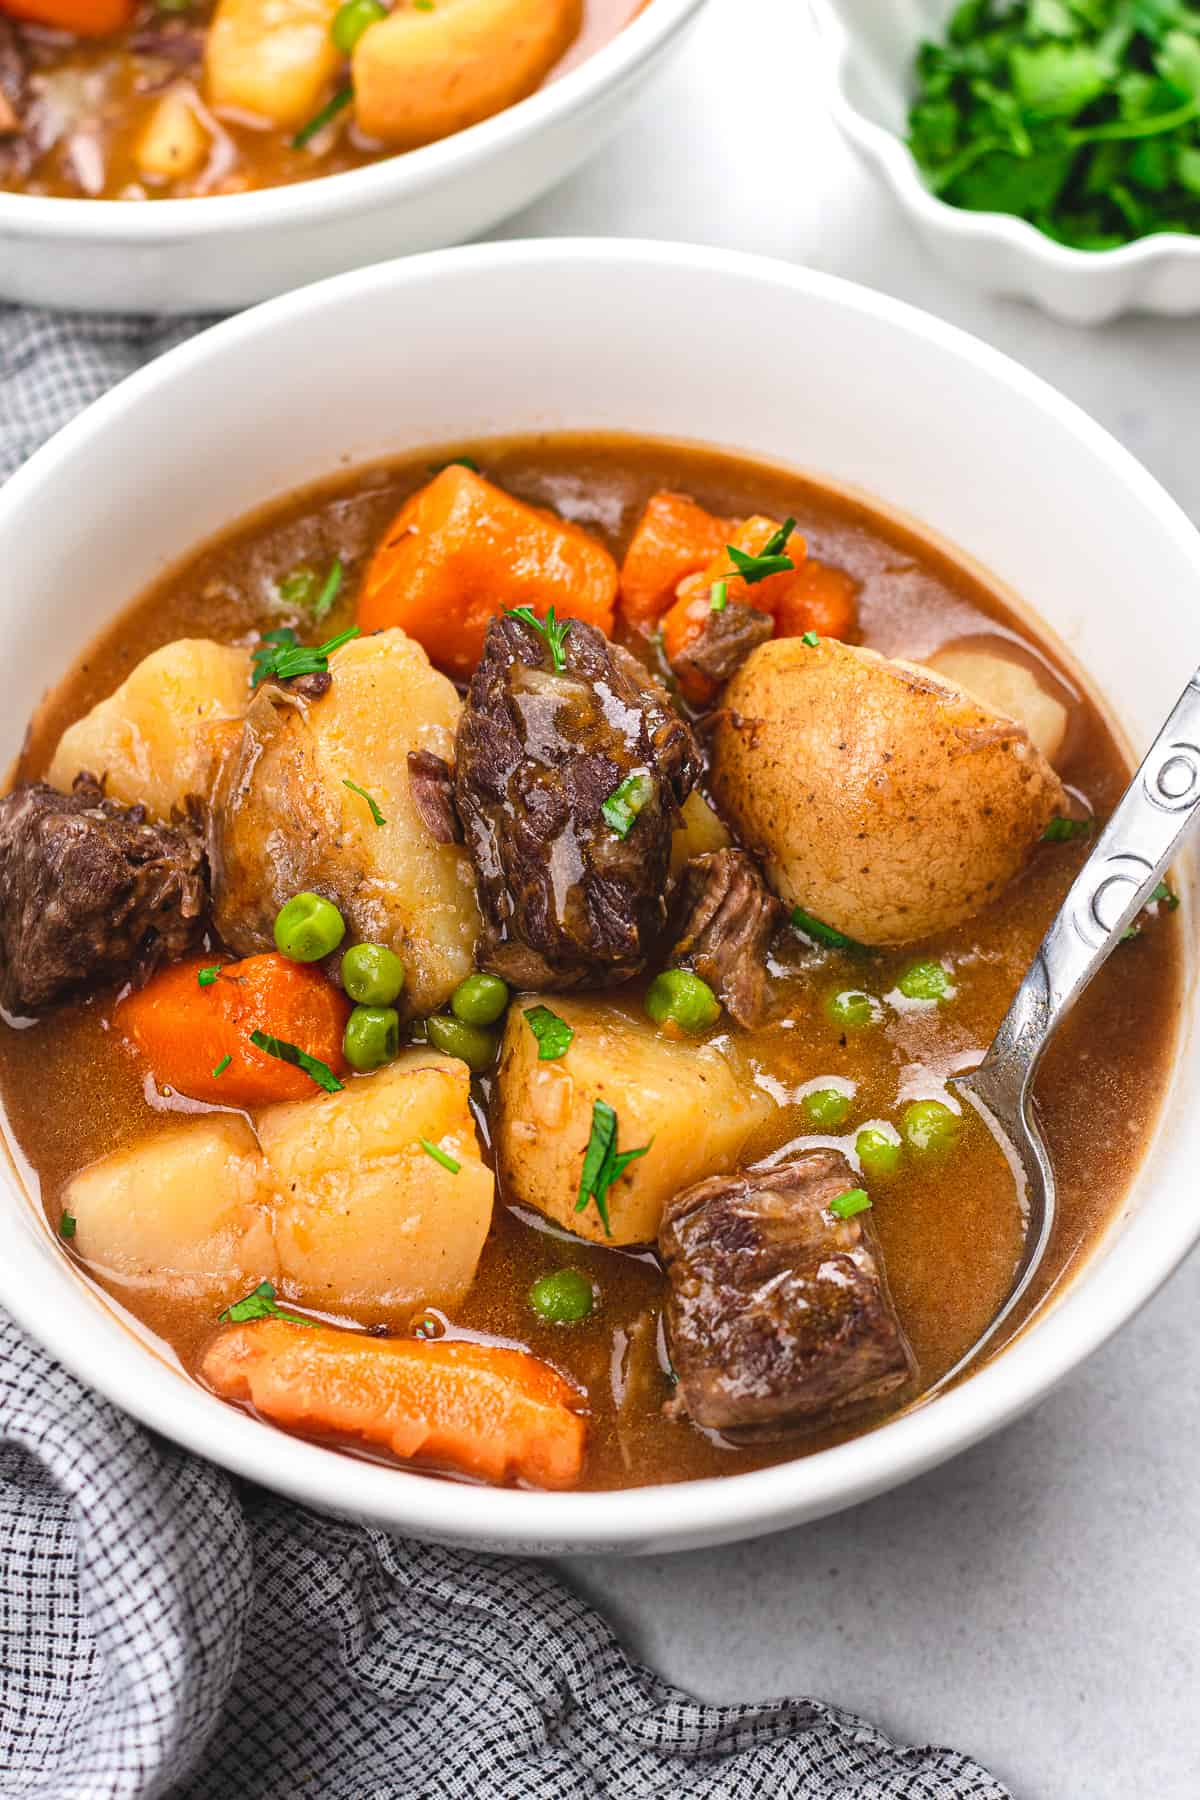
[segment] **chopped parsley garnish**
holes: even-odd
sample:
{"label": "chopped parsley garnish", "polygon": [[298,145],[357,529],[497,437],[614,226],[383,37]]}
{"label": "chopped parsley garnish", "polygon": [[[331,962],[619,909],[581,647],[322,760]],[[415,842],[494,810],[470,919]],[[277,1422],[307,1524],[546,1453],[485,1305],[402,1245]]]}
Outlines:
{"label": "chopped parsley garnish", "polygon": [[276,1290],[270,1281],[264,1280],[248,1295],[226,1308],[218,1315],[219,1322],[242,1323],[261,1319],[274,1318],[309,1328],[315,1328],[317,1322],[277,1306],[275,1295]]}
{"label": "chopped parsley garnish", "polygon": [[1041,835],[1041,842],[1066,842],[1090,836],[1095,831],[1096,823],[1093,818],[1075,819],[1062,816],[1055,816],[1049,821]]}
{"label": "chopped parsley garnish", "polygon": [[198,985],[204,988],[213,984],[219,979],[221,971],[221,965],[204,966],[198,971],[197,976]]}
{"label": "chopped parsley garnish", "polygon": [[309,565],[298,565],[277,583],[277,592],[280,600],[288,606],[299,608],[307,608],[311,603],[315,593],[318,579],[315,571]]}
{"label": "chopped parsley garnish", "polygon": [[[1160,881],[1145,904],[1147,908],[1153,905],[1163,905],[1168,912],[1176,911],[1180,904],[1179,896],[1173,892],[1165,881]],[[1141,936],[1142,927],[1140,921],[1135,921],[1122,934],[1121,942]]]}
{"label": "chopped parsley garnish", "polygon": [[347,106],[353,101],[354,95],[353,85],[347,83],[333,95],[329,102],[307,121],[297,132],[292,140],[292,147],[297,150],[305,148],[309,142]]}
{"label": "chopped parsley garnish", "polygon": [[432,476],[436,476],[448,468],[459,466],[463,467],[477,474],[481,473],[480,466],[476,460],[469,456],[463,455],[450,458],[440,463],[428,465],[428,473]]}
{"label": "chopped parsley garnish", "polygon": [[324,583],[312,604],[312,614],[315,622],[323,620],[332,608],[341,588],[344,576],[344,567],[340,558],[335,558]]}
{"label": "chopped parsley garnish", "polygon": [[648,1153],[651,1144],[623,1153],[617,1153],[618,1123],[616,1112],[605,1101],[598,1099],[594,1101],[591,1132],[585,1152],[575,1212],[584,1212],[589,1202],[594,1203],[607,1237],[612,1235],[608,1211],[608,1194],[612,1186],[623,1174],[630,1163]]}
{"label": "chopped parsley garnish", "polygon": [[807,647],[814,648],[819,646],[820,642],[820,637],[816,632],[809,630],[802,634],[801,639],[802,644]]}
{"label": "chopped parsley garnish", "polygon": [[771,536],[758,554],[749,554],[732,545],[726,545],[726,552],[737,574],[750,587],[775,575],[792,571],[795,565],[791,556],[787,554],[785,547],[796,525],[795,519],[790,517]]}
{"label": "chopped parsley garnish", "polygon": [[841,1220],[845,1221],[871,1208],[872,1203],[866,1191],[861,1188],[856,1188],[842,1193],[830,1202],[828,1210]]}
{"label": "chopped parsley garnish", "polygon": [[1104,251],[1156,232],[1200,234],[1200,13],[1182,0],[963,0],[950,14],[944,42],[923,42],[916,57],[916,99],[909,114],[908,145],[929,189],[948,203],[970,211],[1015,214],[1059,243],[1084,251]]}
{"label": "chopped parsley garnish", "polygon": [[606,821],[615,834],[623,840],[627,837],[638,817],[653,796],[654,782],[646,770],[636,770],[624,779],[602,804],[601,810]]}
{"label": "chopped parsley garnish", "polygon": [[422,1137],[418,1141],[423,1151],[444,1168],[452,1174],[460,1173],[461,1164],[452,1156],[426,1138]]}
{"label": "chopped parsley garnish", "polygon": [[75,1236],[77,1223],[75,1217],[65,1210],[60,1217],[59,1228],[59,1235],[66,1240],[70,1240]]}
{"label": "chopped parsley garnish", "polygon": [[563,647],[571,628],[571,620],[557,621],[554,606],[549,607],[544,621],[540,619],[529,605],[506,610],[506,616],[520,620],[529,625],[545,640],[551,655],[553,672],[557,674],[565,672],[566,665]]}
{"label": "chopped parsley garnish", "polygon": [[566,1053],[574,1037],[574,1030],[559,1016],[543,1004],[524,1010],[524,1018],[539,1045],[539,1061],[559,1060]]}
{"label": "chopped parsley garnish", "polygon": [[866,947],[853,939],[821,921],[797,906],[790,915],[790,923],[816,943],[826,948],[837,949],[856,954],[866,954]]}
{"label": "chopped parsley garnish", "polygon": [[231,1053],[227,1052],[214,1067],[211,1072],[213,1079],[221,1076],[231,1063],[232,1059]]}
{"label": "chopped parsley garnish", "polygon": [[310,1055],[293,1044],[256,1029],[250,1033],[250,1042],[265,1053],[301,1070],[319,1087],[330,1094],[343,1091],[343,1084],[323,1061]]}
{"label": "chopped parsley garnish", "polygon": [[353,625],[318,647],[300,645],[293,628],[285,627],[264,634],[252,657],[253,667],[252,685],[255,689],[268,678],[282,682],[310,674],[321,673],[327,670],[329,656],[340,647],[360,635],[360,628]]}
{"label": "chopped parsley garnish", "polygon": [[353,781],[347,778],[343,780],[343,785],[364,800],[368,805],[372,819],[376,827],[383,827],[388,822],[371,794]]}
{"label": "chopped parsley garnish", "polygon": [[710,611],[719,612],[726,608],[728,597],[728,582],[725,578],[713,583],[710,590]]}

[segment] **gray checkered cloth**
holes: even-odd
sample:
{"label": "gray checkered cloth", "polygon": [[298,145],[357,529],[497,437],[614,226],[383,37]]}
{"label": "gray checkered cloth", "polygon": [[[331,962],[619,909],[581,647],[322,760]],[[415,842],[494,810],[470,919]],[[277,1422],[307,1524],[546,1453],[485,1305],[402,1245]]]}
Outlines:
{"label": "gray checkered cloth", "polygon": [[[603,1621],[543,1566],[414,1543],[307,1512],[182,1453],[86,1390],[0,1315],[0,1799],[96,1800],[173,1795],[180,1800],[293,1800],[298,1792],[333,1800],[680,1800],[760,1800],[1008,1800],[1006,1791],[978,1765],[947,1749],[898,1747],[867,1723],[824,1703],[800,1699],[729,1707],[704,1706],[631,1661]],[[196,323],[56,317],[0,307],[0,479],[88,401],[196,328]]]}

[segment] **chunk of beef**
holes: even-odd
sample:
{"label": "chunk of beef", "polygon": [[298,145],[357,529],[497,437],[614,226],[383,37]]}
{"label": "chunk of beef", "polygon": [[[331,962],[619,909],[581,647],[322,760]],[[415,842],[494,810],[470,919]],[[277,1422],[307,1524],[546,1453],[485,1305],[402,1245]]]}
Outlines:
{"label": "chunk of beef", "polygon": [[13,22],[0,15],[0,179],[17,177],[25,173],[29,150],[20,141],[23,130],[23,119],[27,96],[28,64],[18,30]]}
{"label": "chunk of beef", "polygon": [[[605,986],[625,980],[642,968],[666,925],[665,891],[672,830],[700,769],[699,754],[691,732],[636,660],[583,621],[571,620],[562,648],[565,667],[556,673],[545,637],[534,625],[509,615],[491,622],[458,728],[455,799],[475,868],[484,929],[476,952],[480,965],[521,988],[558,989]],[[623,837],[602,808],[627,781],[631,798]]]}
{"label": "chunk of beef", "polygon": [[675,658],[672,667],[689,692],[693,691],[689,677],[701,677],[701,684],[722,685],[734,674],[755,648],[773,636],[774,621],[768,613],[737,602],[731,602],[719,611],[708,611],[701,633]]}
{"label": "chunk of beef", "polygon": [[0,1003],[12,1013],[29,1014],[90,983],[130,976],[141,980],[163,961],[176,959],[190,948],[208,901],[201,833],[191,820],[167,826],[146,823],[144,807],[125,808],[104,797],[102,787],[91,775],[80,773],[69,796],[41,783],[20,785],[0,799]]}
{"label": "chunk of beef", "polygon": [[736,1440],[763,1440],[842,1416],[893,1394],[913,1376],[916,1367],[889,1295],[869,1212],[842,1221],[829,1210],[832,1201],[858,1184],[842,1154],[822,1148],[775,1166],[702,1181],[676,1196],[665,1208],[658,1242],[669,1279],[666,1325],[679,1386],[675,1407],[703,1426],[717,1429]]}
{"label": "chunk of beef", "polygon": [[[207,28],[181,19],[163,18],[160,14],[134,31],[129,39],[129,49],[136,56],[164,64],[163,79],[177,79],[180,73],[199,73],[203,64]],[[138,82],[139,91],[154,91],[161,81],[152,77]]]}
{"label": "chunk of beef", "polygon": [[410,750],[407,755],[409,787],[416,810],[435,841],[445,844],[461,842],[463,835],[454,800],[454,772],[444,759],[427,750]]}
{"label": "chunk of beef", "polygon": [[765,963],[770,941],[785,911],[779,901],[770,893],[754,860],[743,850],[726,848],[694,857],[685,865],[681,886],[682,929],[671,959],[673,964],[694,970],[712,989],[735,1022],[749,1030],[761,1023],[766,1005]]}

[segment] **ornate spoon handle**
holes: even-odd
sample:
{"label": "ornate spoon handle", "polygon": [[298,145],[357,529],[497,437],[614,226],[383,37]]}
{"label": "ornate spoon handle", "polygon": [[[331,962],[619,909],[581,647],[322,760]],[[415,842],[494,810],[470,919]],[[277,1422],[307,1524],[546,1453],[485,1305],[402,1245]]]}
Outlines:
{"label": "ornate spoon handle", "polygon": [[1019,1091],[1026,1091],[1039,1059],[1055,1030],[1149,898],[1200,814],[1200,674],[1198,670],[1180,697],[1070,889],[1000,1027],[987,1060],[998,1077],[1006,1070]]}

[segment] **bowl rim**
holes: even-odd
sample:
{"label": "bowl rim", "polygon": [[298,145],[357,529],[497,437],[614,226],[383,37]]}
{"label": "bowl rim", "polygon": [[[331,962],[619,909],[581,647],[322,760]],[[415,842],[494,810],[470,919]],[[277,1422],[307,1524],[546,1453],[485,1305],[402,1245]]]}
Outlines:
{"label": "bowl rim", "polygon": [[855,37],[832,0],[808,0],[816,39],[826,57],[828,102],[832,115],[849,140],[881,167],[902,204],[931,228],[967,241],[1000,242],[1052,269],[1075,274],[1102,268],[1138,269],[1175,259],[1200,257],[1200,237],[1171,232],[1154,233],[1110,249],[1089,251],[1059,243],[1026,220],[1003,212],[967,210],[944,201],[927,187],[903,138],[865,116],[848,97],[848,78],[855,54]]}
{"label": "bowl rim", "polygon": [[390,203],[397,204],[452,180],[503,151],[514,148],[577,112],[598,104],[686,27],[708,0],[649,0],[614,36],[567,73],[484,121],[414,150],[383,157],[360,168],[241,193],[153,201],[42,196],[0,190],[0,232],[30,238],[102,241],[112,239],[134,246],[170,244],[224,232],[245,233],[298,224],[315,224],[343,213],[352,214]]}
{"label": "bowl rim", "polygon": [[[846,1443],[761,1470],[656,1487],[561,1493],[485,1489],[355,1460],[352,1503],[343,1454],[269,1429],[206,1393],[124,1329],[87,1333],[86,1310],[60,1307],[64,1259],[12,1168],[1,1172],[35,1238],[26,1257],[0,1259],[0,1302],[69,1369],[128,1413],[198,1455],[324,1511],[367,1518],[434,1539],[544,1554],[673,1548],[747,1538],[859,1502],[931,1468],[1016,1418],[1073,1370],[1154,1294],[1200,1237],[1200,1208],[1166,1208],[1150,1230],[1125,1232],[1119,1257],[1105,1239],[1052,1303],[1015,1342],[961,1385]],[[361,296],[380,290],[390,296],[451,270],[477,286],[492,270],[519,270],[531,280],[551,268],[591,269],[619,286],[630,267],[686,272],[700,281],[780,289],[856,312],[869,324],[934,345],[952,363],[967,363],[1018,394],[1030,408],[1066,430],[1138,498],[1152,521],[1200,571],[1200,533],[1150,473],[1102,427],[1042,379],[965,331],[882,293],[803,267],[736,251],[619,239],[512,240],[427,253],[346,273],[263,304],[206,329],[121,382],[43,445],[0,490],[0,539],[19,524],[27,500],[64,460],[101,456],[109,429],[196,367],[221,364],[224,353],[327,308],[351,311]],[[1178,1052],[1163,1103],[1164,1117],[1183,1066],[1197,1059],[1195,956],[1181,1017]],[[114,1308],[75,1276],[71,1282],[119,1324]],[[1145,1154],[1162,1142],[1162,1116]]]}

